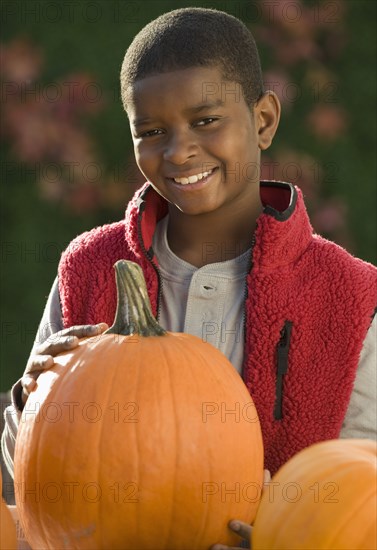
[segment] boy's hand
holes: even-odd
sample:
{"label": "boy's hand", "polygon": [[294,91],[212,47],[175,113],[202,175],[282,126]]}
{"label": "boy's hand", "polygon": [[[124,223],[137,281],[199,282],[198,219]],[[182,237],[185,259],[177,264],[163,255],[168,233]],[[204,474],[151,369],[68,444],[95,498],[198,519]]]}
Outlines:
{"label": "boy's hand", "polygon": [[35,388],[37,379],[42,372],[52,367],[54,363],[54,357],[59,354],[65,351],[71,350],[77,347],[81,338],[99,335],[109,328],[106,323],[101,323],[97,325],[80,325],[71,327],[60,331],[51,335],[48,339],[37,347],[29,358],[25,371],[21,380],[22,389],[22,402],[25,404],[31,391]]}
{"label": "boy's hand", "polygon": [[[252,526],[238,520],[233,520],[229,522],[228,526],[231,530],[237,534],[249,543],[249,548],[251,548],[251,540]],[[225,545],[219,544],[214,544],[210,550],[239,550],[240,546],[236,547],[230,547]],[[263,489],[262,491],[266,490],[271,479],[271,475],[269,470],[264,470],[264,476]],[[245,546],[242,547],[245,548]]]}
{"label": "boy's hand", "polygon": [[[244,522],[237,520],[233,520],[229,522],[228,526],[231,530],[237,534],[245,540],[250,543],[252,527]],[[234,547],[230,547],[226,545],[218,544],[214,544],[210,550],[238,550],[241,548],[240,546]]]}

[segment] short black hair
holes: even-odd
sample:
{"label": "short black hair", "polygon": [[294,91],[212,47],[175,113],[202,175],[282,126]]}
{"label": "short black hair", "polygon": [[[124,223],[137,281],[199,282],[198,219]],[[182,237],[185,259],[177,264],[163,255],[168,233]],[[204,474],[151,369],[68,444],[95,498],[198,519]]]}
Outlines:
{"label": "short black hair", "polygon": [[263,81],[259,55],[253,35],[243,22],[231,15],[220,10],[195,7],[178,9],[165,13],[149,23],[135,36],[125,55],[121,70],[121,92],[123,104],[126,111],[129,97],[128,92],[135,82],[149,76],[171,71],[200,66],[219,66],[225,80],[237,82],[241,86],[246,103],[250,106],[263,95]]}

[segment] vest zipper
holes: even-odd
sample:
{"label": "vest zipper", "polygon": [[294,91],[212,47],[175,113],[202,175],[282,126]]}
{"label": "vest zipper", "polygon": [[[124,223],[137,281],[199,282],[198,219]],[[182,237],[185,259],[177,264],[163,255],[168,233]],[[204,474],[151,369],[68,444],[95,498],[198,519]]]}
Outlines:
{"label": "vest zipper", "polygon": [[283,377],[286,373],[288,368],[288,358],[292,326],[293,325],[292,321],[286,320],[281,331],[281,336],[277,346],[277,367],[276,390],[276,396],[274,412],[274,416],[275,420],[281,420],[283,417],[282,405],[283,397]]}

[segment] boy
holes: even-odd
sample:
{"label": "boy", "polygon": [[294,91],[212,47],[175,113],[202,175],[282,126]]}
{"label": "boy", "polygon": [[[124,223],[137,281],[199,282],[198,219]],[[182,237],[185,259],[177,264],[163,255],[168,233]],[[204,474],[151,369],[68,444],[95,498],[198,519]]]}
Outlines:
{"label": "boy", "polygon": [[[260,153],[271,145],[280,118],[280,105],[275,93],[263,91],[262,75],[255,41],[246,27],[234,17],[216,10],[185,8],[162,15],[137,34],[126,54],[121,71],[122,100],[129,120],[137,163],[147,182],[130,203],[124,221],[97,228],[77,238],[62,256],[57,280],[54,284],[23,379],[13,388],[14,405],[21,409],[40,372],[53,364],[55,354],[76,347],[81,336],[102,332],[113,321],[116,298],[113,265],[120,257],[138,262],[143,269],[154,312],[165,329],[193,333],[221,349],[242,376],[256,404],[264,437],[266,468],[273,473],[295,453],[314,442],[337,437],[375,437],[375,368],[374,361],[376,321],[372,321],[377,299],[377,270],[312,232],[300,191],[286,182],[259,182]],[[8,409],[6,429],[2,439],[4,456],[11,470],[17,419]]]}

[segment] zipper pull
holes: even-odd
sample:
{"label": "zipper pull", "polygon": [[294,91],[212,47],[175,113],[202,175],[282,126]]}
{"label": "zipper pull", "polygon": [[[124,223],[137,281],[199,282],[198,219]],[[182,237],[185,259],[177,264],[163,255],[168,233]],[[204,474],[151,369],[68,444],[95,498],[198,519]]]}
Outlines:
{"label": "zipper pull", "polygon": [[281,332],[281,337],[277,346],[277,368],[276,391],[276,397],[274,413],[274,418],[280,421],[283,417],[282,407],[283,393],[283,377],[286,373],[288,369],[288,358],[291,334],[293,322],[291,321],[285,321],[284,326]]}

